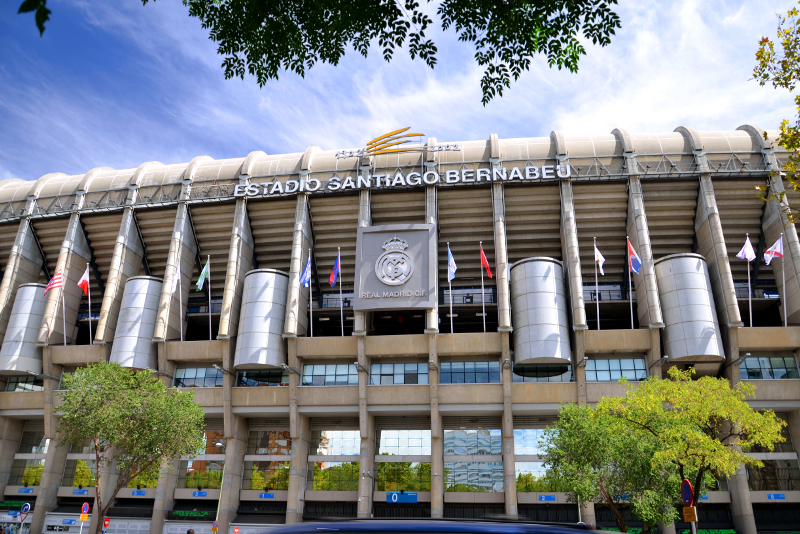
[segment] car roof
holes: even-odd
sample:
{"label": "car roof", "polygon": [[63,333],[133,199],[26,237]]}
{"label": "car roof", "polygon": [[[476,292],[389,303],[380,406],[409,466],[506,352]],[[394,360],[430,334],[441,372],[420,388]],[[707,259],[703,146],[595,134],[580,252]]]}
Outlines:
{"label": "car roof", "polygon": [[424,532],[489,534],[495,533],[522,534],[575,534],[576,530],[583,530],[576,524],[541,524],[512,521],[468,520],[409,519],[387,520],[373,520],[362,520],[318,522],[307,522],[270,530],[270,534],[299,534],[303,533],[316,534],[335,534],[341,532]]}

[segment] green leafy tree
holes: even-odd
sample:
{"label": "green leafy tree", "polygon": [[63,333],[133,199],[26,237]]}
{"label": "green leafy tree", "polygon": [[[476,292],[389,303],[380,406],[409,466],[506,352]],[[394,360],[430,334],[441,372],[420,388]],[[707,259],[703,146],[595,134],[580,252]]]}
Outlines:
{"label": "green leafy tree", "polygon": [[38,462],[35,464],[26,464],[23,474],[22,480],[22,484],[28,486],[39,486],[42,477],[44,464],[43,462]]}
{"label": "green leafy tree", "polygon": [[354,491],[358,490],[359,478],[359,462],[343,462],[345,463],[331,465],[323,469],[321,463],[314,463],[313,486],[313,490],[332,491]]}
{"label": "green leafy tree", "polygon": [[[251,0],[183,0],[191,16],[198,18],[218,46],[226,78],[244,78],[246,73],[253,75],[261,86],[278,77],[282,71],[291,71],[301,76],[318,62],[338,65],[349,47],[366,58],[372,45],[376,40],[384,59],[390,63],[396,50],[407,44],[411,59],[421,58],[432,69],[437,63],[437,46],[426,34],[434,23],[417,0],[331,0],[324,2],[297,0],[283,2]],[[473,44],[475,61],[484,69],[481,85],[484,105],[506,88],[529,68],[534,54],[543,54],[551,67],[564,68],[576,73],[580,57],[587,53],[581,39],[606,47],[620,24],[619,16],[611,9],[618,0],[509,0],[505,2],[456,0],[440,0],[436,12],[443,30],[453,29],[460,41]],[[45,0],[24,0],[18,12],[34,12],[38,29],[42,34],[51,13]]]}
{"label": "green leafy tree", "polygon": [[[754,69],[754,79],[762,86],[770,83],[775,88],[789,89],[790,94],[794,92],[800,79],[800,10],[792,8],[784,15],[778,14],[777,41],[764,37],[760,40],[756,54],[757,65]],[[794,101],[797,114],[792,120],[784,119],[780,125],[780,133],[776,142],[789,152],[789,156],[782,169],[787,180],[795,191],[800,191],[800,94],[795,94]],[[796,222],[798,210],[784,207],[785,212],[790,221]],[[769,200],[766,196],[767,186],[759,186],[761,200]],[[785,194],[781,193],[778,201],[783,202]]]}
{"label": "green leafy tree", "polygon": [[[204,415],[202,407],[195,403],[193,392],[168,388],[149,371],[135,371],[113,363],[102,362],[63,376],[60,411],[59,444],[81,443],[88,439],[93,444],[98,472],[93,482],[97,490],[97,512],[103,518],[116,497],[112,497],[105,502],[99,487],[103,484],[102,466],[114,465],[119,477],[111,494],[115,496],[120,489],[127,487],[131,480],[141,477],[153,480],[164,462],[178,456],[193,455],[202,445]],[[100,534],[103,522],[98,522],[96,534]]]}
{"label": "green leafy tree", "polygon": [[82,460],[77,460],[73,480],[73,487],[84,486],[88,487],[96,485],[97,479],[96,475],[86,461]]}
{"label": "green leafy tree", "polygon": [[548,476],[566,490],[570,501],[592,502],[606,506],[613,512],[617,526],[622,533],[628,531],[622,512],[622,507],[628,507],[644,523],[643,534],[650,534],[659,523],[670,524],[675,520],[680,491],[680,479],[674,466],[653,465],[652,459],[661,446],[655,437],[637,429],[630,429],[619,419],[586,406],[567,404],[560,408],[558,421],[544,432],[540,455],[548,469]]}
{"label": "green leafy tree", "polygon": [[707,376],[693,381],[694,369],[682,371],[675,367],[668,370],[668,379],[649,378],[634,389],[623,380],[627,388],[625,397],[602,398],[597,407],[598,414],[615,417],[633,436],[652,436],[659,446],[652,456],[652,467],[670,472],[676,467],[681,479],[688,477],[696,489],[693,505],[696,505],[708,478],[715,480],[734,475],[740,465],[763,467],[763,462],[743,453],[757,447],[772,451],[776,443],[784,441],[781,430],[786,424],[770,410],[759,412],[751,408],[745,400],[755,396],[755,386],[741,382],[732,388],[726,379]]}

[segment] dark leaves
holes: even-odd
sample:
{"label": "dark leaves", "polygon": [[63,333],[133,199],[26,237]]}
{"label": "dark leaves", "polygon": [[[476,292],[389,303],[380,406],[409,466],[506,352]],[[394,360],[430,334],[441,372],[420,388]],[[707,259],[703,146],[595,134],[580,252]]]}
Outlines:
{"label": "dark leaves", "polygon": [[45,29],[45,23],[49,20],[51,12],[46,6],[47,0],[25,0],[19,7],[18,14],[35,11],[35,22],[40,32],[40,36],[42,36]]}

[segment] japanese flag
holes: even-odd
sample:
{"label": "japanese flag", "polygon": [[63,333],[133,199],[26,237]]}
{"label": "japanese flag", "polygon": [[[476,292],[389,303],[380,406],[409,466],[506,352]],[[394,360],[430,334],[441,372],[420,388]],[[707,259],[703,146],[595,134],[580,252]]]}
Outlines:
{"label": "japanese flag", "polygon": [[87,265],[86,269],[83,275],[77,284],[83,291],[85,295],[88,295],[89,287],[89,266]]}

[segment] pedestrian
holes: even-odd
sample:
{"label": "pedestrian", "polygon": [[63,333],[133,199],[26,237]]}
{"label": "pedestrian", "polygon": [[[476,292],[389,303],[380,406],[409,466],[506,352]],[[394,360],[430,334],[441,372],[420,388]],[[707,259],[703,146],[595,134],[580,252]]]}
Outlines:
{"label": "pedestrian", "polygon": [[188,529],[187,534],[195,534],[195,532],[192,528]]}

